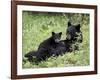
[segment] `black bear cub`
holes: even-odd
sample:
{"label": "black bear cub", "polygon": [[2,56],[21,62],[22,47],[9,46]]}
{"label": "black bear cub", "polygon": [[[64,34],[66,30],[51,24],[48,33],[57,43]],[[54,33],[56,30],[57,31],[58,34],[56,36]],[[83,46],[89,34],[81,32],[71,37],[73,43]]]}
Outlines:
{"label": "black bear cub", "polygon": [[62,54],[66,52],[66,48],[64,44],[61,42],[60,41],[62,33],[62,32],[57,33],[53,32],[52,31],[52,36],[49,38],[45,40],[41,43],[40,44],[37,51],[32,51],[25,55],[25,57],[27,57],[30,62],[33,58],[33,56],[37,58],[35,59],[38,61],[44,60],[51,56],[57,56]]}

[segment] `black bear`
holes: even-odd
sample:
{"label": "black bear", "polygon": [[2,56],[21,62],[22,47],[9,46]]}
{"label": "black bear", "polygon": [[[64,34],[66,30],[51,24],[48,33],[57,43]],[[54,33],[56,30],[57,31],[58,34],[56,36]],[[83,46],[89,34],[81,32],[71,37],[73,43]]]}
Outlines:
{"label": "black bear", "polygon": [[53,32],[52,31],[52,36],[49,38],[45,40],[41,43],[40,44],[37,51],[32,51],[25,55],[25,57],[27,57],[30,62],[33,58],[33,56],[36,57],[37,61],[45,60],[46,59],[51,56],[57,56],[62,54],[66,52],[66,48],[65,44],[64,44],[61,42],[60,41],[62,33],[62,32],[57,33]]}
{"label": "black bear", "polygon": [[82,31],[81,33],[80,26],[81,28],[80,24],[74,25],[72,25],[69,21],[68,23],[68,27],[66,31],[67,38],[65,38],[73,42],[74,42],[78,41],[76,42],[82,42],[83,38]]}
{"label": "black bear", "polygon": [[72,49],[73,47],[72,46],[74,45],[74,50],[78,50],[79,49],[78,46],[80,45],[76,43],[81,43],[83,40],[83,36],[81,31],[80,28],[81,27],[80,24],[74,25],[70,23],[72,22],[68,22],[68,26],[66,32],[66,37],[67,35],[66,40],[62,40],[65,42],[66,46],[67,52],[72,51],[74,51]]}

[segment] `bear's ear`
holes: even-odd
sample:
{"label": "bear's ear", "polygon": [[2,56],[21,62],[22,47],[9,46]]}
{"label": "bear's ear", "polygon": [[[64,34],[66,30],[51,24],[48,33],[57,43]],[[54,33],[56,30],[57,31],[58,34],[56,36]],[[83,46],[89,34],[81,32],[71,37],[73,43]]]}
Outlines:
{"label": "bear's ear", "polygon": [[78,25],[76,25],[77,32],[78,31],[80,31],[80,27],[81,27],[79,23]]}
{"label": "bear's ear", "polygon": [[62,32],[60,32],[59,35],[62,35]]}
{"label": "bear's ear", "polygon": [[71,22],[68,22],[68,27],[71,26]]}
{"label": "bear's ear", "polygon": [[56,34],[54,33],[56,32],[52,32],[52,35]]}

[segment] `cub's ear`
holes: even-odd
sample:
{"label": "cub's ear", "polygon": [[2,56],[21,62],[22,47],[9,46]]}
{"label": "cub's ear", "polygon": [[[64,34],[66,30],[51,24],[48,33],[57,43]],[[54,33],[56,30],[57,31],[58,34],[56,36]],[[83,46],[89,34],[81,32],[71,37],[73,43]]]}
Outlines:
{"label": "cub's ear", "polygon": [[54,33],[56,32],[52,32],[52,35],[56,34]]}
{"label": "cub's ear", "polygon": [[77,32],[78,31],[80,31],[80,27],[81,27],[79,23],[78,25],[76,25]]}
{"label": "cub's ear", "polygon": [[71,22],[68,22],[68,27],[71,26]]}
{"label": "cub's ear", "polygon": [[62,35],[62,32],[60,32],[59,35]]}

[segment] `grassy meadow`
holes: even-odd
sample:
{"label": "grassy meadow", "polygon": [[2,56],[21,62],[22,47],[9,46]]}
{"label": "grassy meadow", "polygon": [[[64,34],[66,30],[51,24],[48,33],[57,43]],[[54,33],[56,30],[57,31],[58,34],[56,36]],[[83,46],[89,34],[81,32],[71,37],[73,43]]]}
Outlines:
{"label": "grassy meadow", "polygon": [[[71,13],[49,13],[51,12],[46,13],[40,12],[42,13],[38,12],[35,12],[23,11],[22,16],[22,51],[23,59],[22,57],[23,61],[22,66],[24,68],[36,68],[53,67],[59,67],[76,66],[88,66],[89,64],[89,14],[85,14]],[[62,39],[65,39],[66,37],[66,33],[67,25],[68,21],[70,21],[74,24],[76,24],[80,23],[81,25],[81,30],[83,34],[83,42],[79,45],[80,47],[79,46],[79,51],[67,52],[63,56],[53,57],[53,56],[44,61],[43,61],[38,64],[34,63],[35,62],[31,63],[27,60],[28,59],[24,57],[24,55],[33,50],[36,51],[40,43],[44,40],[50,37],[52,31],[56,32],[60,32],[64,33],[62,35]]]}

